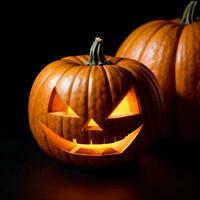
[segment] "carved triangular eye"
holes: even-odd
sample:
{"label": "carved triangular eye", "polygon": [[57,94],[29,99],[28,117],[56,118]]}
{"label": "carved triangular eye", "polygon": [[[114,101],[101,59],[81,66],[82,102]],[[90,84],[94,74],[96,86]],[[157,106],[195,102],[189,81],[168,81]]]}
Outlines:
{"label": "carved triangular eye", "polygon": [[57,92],[55,86],[54,88],[51,95],[49,102],[49,105],[48,112],[66,112],[67,108],[67,106],[61,98]]}
{"label": "carved triangular eye", "polygon": [[67,106],[67,111],[66,111],[68,116],[71,117],[75,117],[79,118],[79,116],[74,112],[70,106]]}
{"label": "carved triangular eye", "polygon": [[131,88],[127,94],[125,96],[120,102],[117,106],[109,116],[108,118],[116,118],[128,116],[133,115],[140,114],[140,105],[139,100],[137,96],[136,92],[134,88]]}
{"label": "carved triangular eye", "polygon": [[69,116],[70,117],[75,117],[79,118],[79,117],[73,110],[73,109],[64,102],[56,90],[56,88],[54,88],[51,95],[49,103],[48,112],[51,113],[51,112],[62,113],[65,115]]}

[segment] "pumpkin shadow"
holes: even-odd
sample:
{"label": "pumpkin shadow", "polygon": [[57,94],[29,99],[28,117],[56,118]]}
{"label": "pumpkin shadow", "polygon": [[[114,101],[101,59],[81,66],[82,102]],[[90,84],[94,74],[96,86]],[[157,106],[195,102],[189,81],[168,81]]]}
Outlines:
{"label": "pumpkin shadow", "polygon": [[68,166],[60,163],[55,163],[51,165],[53,166],[39,168],[30,173],[30,176],[26,177],[24,188],[24,191],[22,199],[37,200],[62,200],[66,199],[75,200],[136,200],[138,199],[136,189],[135,191],[136,185],[135,181],[137,178],[137,174],[139,173],[137,165],[133,163],[124,166],[120,166],[115,168],[98,169],[86,168],[81,168],[72,166]]}
{"label": "pumpkin shadow", "polygon": [[199,125],[200,119],[200,103],[198,99],[194,100],[194,97],[192,100],[186,99],[185,99],[182,97],[177,95],[176,100],[176,132],[180,138],[187,141],[188,140],[198,140],[200,143],[200,129]]}
{"label": "pumpkin shadow", "polygon": [[165,140],[161,140],[155,144],[153,150],[154,154],[158,156],[160,158],[164,159],[169,163],[175,168],[178,168],[184,170],[188,170],[197,173],[199,173],[200,163],[200,156],[199,158],[200,152],[200,140],[187,140],[183,138],[178,135],[174,135],[174,136]]}

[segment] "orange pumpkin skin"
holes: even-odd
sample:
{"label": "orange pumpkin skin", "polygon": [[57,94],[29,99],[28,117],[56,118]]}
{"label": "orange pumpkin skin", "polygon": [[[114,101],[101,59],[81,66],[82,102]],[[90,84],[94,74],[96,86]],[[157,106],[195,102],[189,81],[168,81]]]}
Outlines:
{"label": "orange pumpkin skin", "polygon": [[[157,81],[151,71],[141,64],[130,59],[125,59],[114,57],[106,56],[107,61],[111,64],[97,65],[88,65],[89,56],[70,56],[54,62],[46,66],[39,74],[32,87],[29,100],[29,122],[34,137],[41,148],[52,157],[69,164],[91,167],[99,167],[121,163],[134,159],[152,142],[159,127],[159,123],[162,113],[162,100]],[[124,132],[130,131],[129,127],[134,126],[134,122],[121,121],[116,119],[110,125],[107,121],[108,116],[116,106],[120,100],[132,86],[136,89],[140,103],[142,116],[142,129],[136,138],[124,152],[119,154],[106,154],[99,156],[91,156],[91,152],[84,155],[67,152],[62,141],[53,141],[54,139],[48,137],[45,133],[45,127],[49,128],[60,136],[64,140],[73,141],[74,137],[78,143],[89,145],[91,140],[93,144],[112,143],[125,137]],[[52,103],[52,96],[55,92],[55,88],[64,102],[74,110],[79,117],[70,118],[65,115],[58,114],[53,115],[50,111],[54,112],[56,106],[62,109],[62,105],[57,102]],[[95,120],[100,126],[105,131],[100,133],[87,131],[83,134],[81,130],[90,118]],[[60,148],[54,143],[57,142]],[[49,134],[53,134],[50,130]]]}
{"label": "orange pumpkin skin", "polygon": [[165,108],[167,119],[171,126],[171,129],[175,129],[184,139],[200,139],[200,129],[199,124],[200,114],[200,21],[190,22],[186,24],[181,24],[180,18],[173,20],[156,20],[143,25],[132,32],[125,40],[119,48],[115,56],[130,58],[134,59],[146,65],[150,69],[151,69],[158,79],[162,93],[163,92]]}

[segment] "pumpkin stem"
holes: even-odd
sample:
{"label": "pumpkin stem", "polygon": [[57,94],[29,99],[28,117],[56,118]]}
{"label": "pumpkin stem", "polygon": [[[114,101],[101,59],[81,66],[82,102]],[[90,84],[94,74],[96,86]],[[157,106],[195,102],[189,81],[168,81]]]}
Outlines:
{"label": "pumpkin stem", "polygon": [[89,54],[90,56],[88,64],[89,66],[96,65],[101,65],[101,66],[103,65],[110,64],[110,62],[106,60],[105,56],[104,58],[103,47],[103,40],[101,38],[97,37],[96,36],[95,40],[92,45],[90,49],[90,53]]}
{"label": "pumpkin stem", "polygon": [[182,21],[181,19],[181,24],[184,25],[190,24],[194,22],[194,17],[195,9],[198,3],[197,1],[191,1],[187,6],[183,14]]}

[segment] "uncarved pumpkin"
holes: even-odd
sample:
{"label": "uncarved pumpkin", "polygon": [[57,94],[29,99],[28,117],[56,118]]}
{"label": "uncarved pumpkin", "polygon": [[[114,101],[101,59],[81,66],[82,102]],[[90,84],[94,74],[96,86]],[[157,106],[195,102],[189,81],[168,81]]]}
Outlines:
{"label": "uncarved pumpkin", "polygon": [[151,71],[143,65],[130,59],[126,59],[108,56],[103,55],[102,39],[96,38],[91,48],[90,55],[74,56],[70,56],[54,62],[45,67],[39,74],[34,83],[30,94],[29,103],[29,121],[32,132],[36,140],[42,149],[51,156],[66,163],[84,166],[90,166],[97,167],[119,163],[134,159],[148,147],[151,143],[159,127],[162,110],[162,102],[157,80]]}
{"label": "uncarved pumpkin", "polygon": [[168,124],[174,132],[179,133],[182,138],[189,139],[200,139],[200,128],[199,124],[200,120],[200,21],[194,18],[194,12],[197,2],[192,0],[186,8],[182,20],[178,19],[170,20],[156,20],[143,25],[132,32],[125,40],[119,48],[115,56],[131,58],[139,61],[146,65],[150,69],[151,69],[158,79],[162,91],[164,95],[165,108]]}

